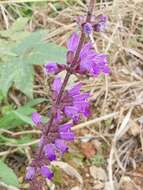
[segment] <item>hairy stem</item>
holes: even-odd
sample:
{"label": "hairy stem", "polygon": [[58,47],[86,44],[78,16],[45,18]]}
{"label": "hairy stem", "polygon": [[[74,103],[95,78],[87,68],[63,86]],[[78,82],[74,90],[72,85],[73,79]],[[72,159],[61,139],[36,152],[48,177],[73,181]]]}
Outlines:
{"label": "hairy stem", "polygon": [[[84,43],[85,37],[85,35],[83,29],[82,29],[80,38],[79,42],[74,58],[72,63],[70,67],[72,68],[77,62],[79,58],[80,52]],[[59,105],[60,102],[65,89],[69,79],[71,75],[71,74],[68,70],[66,74],[60,90],[60,91],[56,100],[56,106]],[[94,1],[96,0],[90,0],[89,6],[86,19],[86,22],[90,22],[94,6]],[[52,126],[53,121],[55,116],[55,114],[52,114],[50,119],[47,125],[46,126],[46,130],[45,135],[47,136],[49,133]],[[43,144],[40,148],[38,156],[39,159],[41,157],[44,145]]]}

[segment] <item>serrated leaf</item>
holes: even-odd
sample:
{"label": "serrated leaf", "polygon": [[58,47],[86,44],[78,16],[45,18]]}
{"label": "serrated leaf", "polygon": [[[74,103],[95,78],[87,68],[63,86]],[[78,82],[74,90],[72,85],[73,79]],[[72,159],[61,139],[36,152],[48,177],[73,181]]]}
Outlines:
{"label": "serrated leaf", "polygon": [[0,160],[0,181],[4,182],[5,184],[15,186],[15,187],[19,187],[19,184],[17,176],[15,174],[12,169],[7,166],[4,162]]}
{"label": "serrated leaf", "polygon": [[66,53],[66,49],[58,46],[55,44],[51,43],[47,43],[43,41],[43,38],[45,34],[45,31],[40,31],[32,33],[31,34],[31,35],[27,37],[20,43],[14,48],[10,51],[14,56],[10,57],[8,63],[4,63],[0,65],[0,89],[4,95],[5,97],[10,87],[14,84],[16,88],[20,90],[24,93],[29,97],[32,98],[33,92],[32,94],[33,86],[33,79],[34,77],[33,64],[44,64],[48,62],[49,61],[54,61],[63,64],[65,64]]}
{"label": "serrated leaf", "polygon": [[28,33],[24,31],[25,27],[25,26],[27,23],[29,19],[26,17],[21,17],[17,19],[9,29],[0,31],[0,36],[11,39],[16,40],[15,35],[16,34],[18,38],[19,33],[17,32]]}
{"label": "serrated leaf", "polygon": [[12,58],[14,59],[10,62],[1,66],[1,73],[0,80],[0,84],[2,84],[0,87],[3,94],[5,97],[7,94],[8,90],[13,83],[14,83],[17,88],[23,92],[28,96],[31,98],[32,98],[32,94],[33,80],[33,69],[32,65],[28,64],[27,64],[26,60],[18,58]]}
{"label": "serrated leaf", "polygon": [[48,43],[43,46],[44,45],[40,45],[35,49],[35,53],[30,55],[29,60],[30,63],[33,64],[42,65],[48,62],[49,61],[57,62],[57,63],[61,64],[65,64],[66,62],[66,48],[60,47],[57,45],[53,43]]}
{"label": "serrated leaf", "polygon": [[39,31],[31,34],[31,35],[24,39],[22,43],[17,46],[14,50],[15,53],[20,56],[25,57],[26,57],[28,62],[32,64],[44,64],[48,61],[53,61],[57,62],[61,64],[65,64],[66,62],[66,48],[61,47],[53,43],[46,43],[44,40],[44,36],[46,35],[46,31]]}
{"label": "serrated leaf", "polygon": [[17,60],[17,61],[15,73],[14,79],[15,85],[18,89],[25,93],[25,94],[31,98],[32,98],[33,82],[34,78],[33,73],[34,72],[33,69],[32,65],[28,64],[26,60],[22,59]]}
{"label": "serrated leaf", "polygon": [[15,32],[16,30],[16,32],[24,30],[25,26],[27,23],[29,19],[28,17],[19,17],[13,24],[11,28],[10,27],[10,31],[11,31]]}

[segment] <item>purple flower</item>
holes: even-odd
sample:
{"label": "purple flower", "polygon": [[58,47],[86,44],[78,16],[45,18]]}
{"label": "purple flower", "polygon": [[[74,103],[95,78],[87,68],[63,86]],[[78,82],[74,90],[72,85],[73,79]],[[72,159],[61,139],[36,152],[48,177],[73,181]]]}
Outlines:
{"label": "purple flower", "polygon": [[80,114],[84,115],[86,118],[87,114],[85,114],[86,111],[85,110],[89,108],[89,104],[88,99],[90,95],[88,94],[90,93],[80,93],[80,89],[82,85],[80,83],[76,85],[68,91],[68,95],[71,99],[71,101],[70,105],[65,105],[64,110],[64,111],[66,115],[74,120],[76,119],[77,120],[80,116]]}
{"label": "purple flower", "polygon": [[57,96],[60,91],[62,85],[62,81],[61,78],[56,78],[53,83],[52,88],[52,90],[56,92],[57,94]]}
{"label": "purple flower", "polygon": [[27,168],[26,177],[25,176],[26,180],[30,180],[34,177],[35,173],[35,168],[30,166]]}
{"label": "purple flower", "polygon": [[62,132],[67,132],[71,130],[72,124],[68,123],[66,123],[59,126],[59,131]]}
{"label": "purple flower", "polygon": [[83,27],[85,33],[89,35],[90,34],[93,32],[93,28],[91,23],[85,23]]}
{"label": "purple flower", "polygon": [[62,155],[63,154],[68,151],[68,148],[64,141],[65,140],[60,139],[56,139],[55,141],[55,145],[57,149],[61,151]]}
{"label": "purple flower", "polygon": [[68,93],[71,95],[69,96],[74,96],[80,94],[80,90],[82,86],[82,85],[83,84],[79,83],[74,86],[69,90],[68,89]]}
{"label": "purple flower", "polygon": [[104,15],[101,14],[97,16],[92,16],[91,18],[91,22],[89,23],[84,23],[86,22],[86,18],[85,16],[81,16],[77,18],[77,22],[80,26],[82,29],[82,26],[86,26],[84,28],[84,32],[88,34],[90,34],[90,33],[92,30],[93,28],[93,30],[98,32],[102,31],[106,28],[108,17]]}
{"label": "purple flower", "polygon": [[[36,111],[32,115],[32,119],[34,124],[39,126],[42,132],[39,143],[37,151],[35,155],[35,159],[32,161],[31,166],[27,168],[26,179],[30,180],[30,190],[41,190],[44,186],[47,178],[51,180],[54,175],[53,171],[49,169],[47,165],[49,165],[51,161],[56,160],[59,154],[63,156],[64,153],[68,151],[67,142],[75,140],[75,135],[72,130],[72,126],[79,121],[81,116],[88,117],[90,114],[90,107],[89,100],[90,94],[86,92],[81,92],[82,83],[78,83],[71,88],[67,89],[66,86],[69,80],[70,74],[77,74],[91,76],[96,76],[102,73],[107,74],[109,73],[108,60],[108,56],[104,54],[95,52],[92,42],[85,43],[84,35],[89,38],[93,31],[102,31],[106,26],[107,21],[107,17],[102,15],[96,16],[92,16],[92,13],[86,23],[87,18],[83,16],[79,18],[78,22],[82,31],[80,39],[76,32],[73,33],[67,43],[67,65],[61,65],[55,62],[50,62],[44,65],[44,70],[46,74],[50,73],[57,74],[65,69],[67,73],[65,77],[64,82],[59,77],[54,80],[51,86],[52,90],[52,101],[51,116],[49,120],[46,124],[42,124],[42,120],[40,115]],[[72,119],[71,123],[62,123],[68,119]]]}
{"label": "purple flower", "polygon": [[62,113],[60,109],[57,109],[56,111],[55,118],[55,122],[60,123],[58,122],[62,121],[63,117]]}
{"label": "purple flower", "polygon": [[95,18],[98,20],[98,23],[97,23],[93,26],[95,31],[99,32],[104,30],[106,27],[108,19],[108,17],[103,15],[99,15]]}
{"label": "purple flower", "polygon": [[74,120],[75,116],[77,120],[77,117],[79,121],[80,113],[78,112],[78,108],[73,106],[65,106],[64,111],[65,114],[69,117]]}
{"label": "purple flower", "polygon": [[61,65],[54,62],[50,62],[44,65],[44,70],[46,74],[47,74],[51,73],[56,74],[64,70],[65,69],[65,65]]}
{"label": "purple flower", "polygon": [[35,112],[33,112],[32,115],[32,120],[35,125],[38,125],[42,123],[41,115],[39,113]]}
{"label": "purple flower", "polygon": [[51,62],[48,63],[44,65],[44,70],[46,74],[50,73],[54,73],[58,72],[58,68],[57,63]]}
{"label": "purple flower", "polygon": [[49,179],[50,181],[52,179],[54,175],[52,171],[50,170],[49,169],[47,166],[42,166],[40,170],[41,173],[43,177],[45,177]]}
{"label": "purple flower", "polygon": [[71,141],[74,140],[75,136],[73,132],[71,130],[72,125],[68,123],[64,124],[59,126],[59,130],[60,138],[67,141]]}
{"label": "purple flower", "polygon": [[107,74],[109,70],[108,67],[108,62],[107,60],[108,56],[104,54],[98,54],[93,50],[92,45],[93,44],[87,43],[82,49],[81,53],[80,54],[80,65],[78,69],[77,68],[77,72],[82,73],[86,73],[92,76],[96,76],[100,74],[102,72],[106,74]]}
{"label": "purple flower", "polygon": [[79,37],[77,33],[75,31],[71,36],[67,43],[67,45],[68,51],[75,52],[77,48],[79,41]]}
{"label": "purple flower", "polygon": [[60,138],[67,141],[72,141],[76,138],[75,137],[74,133],[69,131],[70,132],[60,132]]}
{"label": "purple flower", "polygon": [[95,50],[94,52],[92,43],[88,42],[89,43],[86,43],[83,47],[80,52],[80,56],[79,54],[80,58],[80,60],[84,59],[86,57],[90,54],[90,56],[93,55],[95,55]]}
{"label": "purple flower", "polygon": [[54,148],[54,145],[52,144],[47,144],[46,146],[45,144],[44,151],[46,156],[47,156],[50,161],[56,160],[56,156]]}
{"label": "purple flower", "polygon": [[[74,122],[78,120],[80,117],[80,115],[84,115],[86,118],[88,115],[89,111],[86,110],[89,110],[89,106],[88,99],[90,95],[88,94],[90,93],[81,93],[80,90],[82,85],[83,84],[79,83],[77,84],[71,88],[72,89],[67,90],[65,94],[61,100],[61,105],[58,107],[62,110],[58,110],[58,113],[56,115],[62,112],[64,112],[66,116],[70,117]],[[53,83],[52,88],[54,90],[55,98],[58,96],[59,90],[60,92],[62,82],[60,78],[56,78]]]}

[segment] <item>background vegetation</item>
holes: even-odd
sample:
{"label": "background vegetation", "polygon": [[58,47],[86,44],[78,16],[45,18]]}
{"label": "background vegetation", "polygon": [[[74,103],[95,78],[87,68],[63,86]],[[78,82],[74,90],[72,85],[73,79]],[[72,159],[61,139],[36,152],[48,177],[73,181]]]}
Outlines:
{"label": "background vegetation", "polygon": [[[101,76],[95,79],[88,78],[84,78],[85,86],[83,90],[91,92],[92,115],[88,121],[83,121],[74,127],[77,137],[76,142],[71,145],[71,151],[64,157],[62,161],[55,164],[56,175],[52,183],[47,182],[50,190],[77,190],[81,189],[88,190],[109,190],[114,183],[115,190],[133,190],[138,189],[142,190],[143,186],[143,17],[142,0],[117,0],[105,1],[101,0],[96,2],[95,15],[102,13],[108,15],[109,19],[108,26],[105,32],[100,34],[95,33],[96,45],[97,51],[103,52],[109,54],[111,72],[109,76],[105,78]],[[31,113],[36,110],[42,114],[45,121],[47,121],[50,104],[50,85],[53,77],[44,75],[42,67],[49,60],[55,60],[65,65],[66,46],[66,42],[71,33],[78,29],[75,22],[75,16],[84,15],[87,8],[85,1],[79,0],[50,0],[37,2],[28,0],[10,1],[3,1],[0,1],[0,186],[0,190],[7,189],[28,189],[28,185],[24,180],[25,171],[26,167],[33,157],[35,145],[37,144],[39,138],[40,132],[34,128],[31,118]],[[72,77],[69,85],[76,81],[80,81],[80,78]],[[61,76],[65,76],[63,72]]]}

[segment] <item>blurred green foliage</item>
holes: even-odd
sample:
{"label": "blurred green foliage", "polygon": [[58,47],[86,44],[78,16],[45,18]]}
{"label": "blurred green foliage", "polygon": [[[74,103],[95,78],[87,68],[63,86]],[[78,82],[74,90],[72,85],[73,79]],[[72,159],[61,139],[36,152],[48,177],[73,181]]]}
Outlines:
{"label": "blurred green foliage", "polygon": [[[18,179],[12,169],[7,166],[4,162],[0,160],[0,181],[1,181],[6,184],[10,186],[20,187],[19,186],[19,184]],[[10,188],[9,186],[9,189],[13,189],[12,187]]]}
{"label": "blurred green foliage", "polygon": [[33,94],[32,91],[33,87],[34,75],[33,65],[42,65],[46,63],[48,61],[56,61],[62,64],[63,63],[64,65],[65,61],[66,53],[66,49],[60,47],[55,44],[51,43],[46,43],[43,39],[46,33],[46,31],[39,31],[31,33],[23,30],[27,22],[27,18],[19,18],[13,25],[11,28],[5,31],[0,31],[0,45],[0,53],[1,57],[0,64],[0,89],[3,95],[6,96],[8,91],[10,87],[14,84],[16,88],[20,90],[24,93],[29,97],[32,98]]}
{"label": "blurred green foliage", "polygon": [[105,164],[105,160],[103,156],[99,154],[97,154],[90,159],[90,160],[93,166],[94,165],[98,167],[103,167]]}

